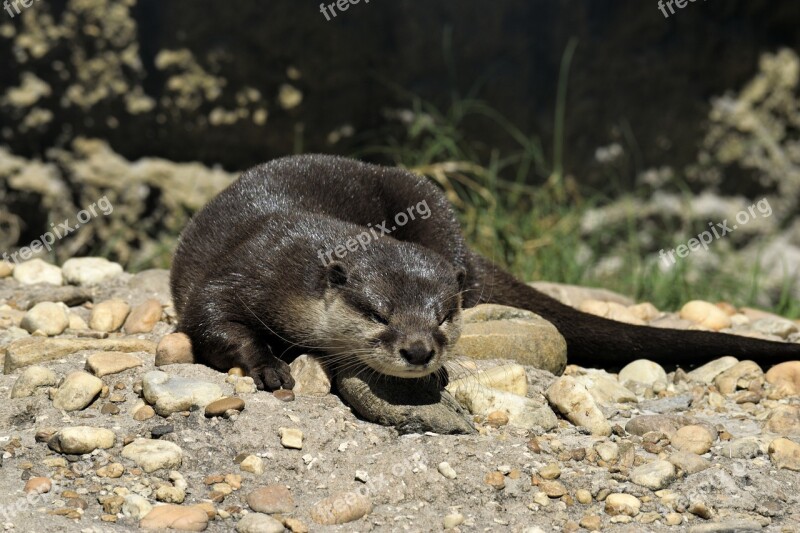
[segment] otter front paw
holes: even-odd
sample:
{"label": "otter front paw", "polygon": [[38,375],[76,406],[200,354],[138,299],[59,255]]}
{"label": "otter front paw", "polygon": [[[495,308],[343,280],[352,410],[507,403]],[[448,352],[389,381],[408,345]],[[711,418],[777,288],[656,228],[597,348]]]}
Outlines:
{"label": "otter front paw", "polygon": [[253,378],[257,389],[271,391],[282,389],[293,389],[295,382],[291,374],[290,367],[287,363],[279,359],[275,359],[267,364],[255,368],[250,371],[248,375]]}

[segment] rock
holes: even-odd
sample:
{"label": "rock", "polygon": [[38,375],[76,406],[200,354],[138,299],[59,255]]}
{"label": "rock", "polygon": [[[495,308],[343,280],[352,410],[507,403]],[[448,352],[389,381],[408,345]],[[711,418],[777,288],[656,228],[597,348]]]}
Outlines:
{"label": "rock", "polygon": [[719,374],[714,380],[715,385],[722,394],[733,394],[738,388],[747,389],[751,381],[755,380],[759,380],[763,378],[763,372],[759,365],[752,361],[741,361],[732,367]]}
{"label": "rock", "polygon": [[163,337],[159,343],[156,351],[155,366],[162,366],[171,364],[194,363],[191,345],[191,341],[187,335],[183,333],[172,333]]}
{"label": "rock", "polygon": [[160,485],[155,492],[155,497],[157,501],[168,503],[182,504],[185,499],[185,491],[175,486]]}
{"label": "rock", "polygon": [[687,425],[677,430],[670,438],[673,447],[681,451],[689,452],[701,455],[709,451],[716,437],[708,428],[700,425]]}
{"label": "rock", "polygon": [[66,411],[75,411],[84,409],[94,401],[101,392],[103,385],[102,380],[83,371],[77,371],[69,374],[64,380],[58,388],[53,398],[53,407]]}
{"label": "rock", "polygon": [[572,307],[579,308],[584,301],[589,300],[598,300],[604,302],[613,302],[625,306],[632,306],[635,302],[630,298],[606,289],[586,287],[565,284],[550,282],[532,282],[529,286]]}
{"label": "rock", "polygon": [[13,278],[23,285],[31,285],[39,283],[46,283],[58,286],[63,285],[63,279],[62,270],[58,267],[50,264],[40,259],[35,259],[16,265],[13,270]]}
{"label": "rock", "polygon": [[759,531],[763,529],[762,524],[757,520],[723,520],[723,521],[695,524],[688,529],[689,533],[750,533]]}
{"label": "rock", "polygon": [[560,498],[568,493],[567,489],[562,483],[552,480],[540,482],[539,489],[544,493],[550,498]]}
{"label": "rock", "polygon": [[124,499],[123,505],[121,511],[123,515],[134,520],[140,520],[146,516],[152,510],[153,506],[148,501],[148,500],[137,494],[128,494]]}
{"label": "rock", "polygon": [[37,388],[43,387],[54,386],[58,384],[59,378],[52,370],[39,366],[32,366],[25,369],[15,382],[11,392],[11,399],[32,396],[35,392]]}
{"label": "rock", "polygon": [[800,395],[800,361],[789,361],[773,366],[766,374],[766,381],[782,391],[777,398]]}
{"label": "rock", "polygon": [[575,494],[576,496],[576,500],[583,505],[587,505],[591,503],[593,499],[591,492],[585,489],[578,489]]}
{"label": "rock", "polygon": [[680,394],[682,395],[667,396],[651,400],[645,400],[639,403],[638,407],[640,411],[645,411],[657,413],[684,412],[688,409],[692,401],[692,394]]}
{"label": "rock", "polygon": [[594,300],[586,300],[580,305],[578,309],[583,312],[613,320],[620,322],[636,325],[646,325],[646,322],[633,313],[625,306],[611,302],[605,302]]}
{"label": "rock", "polygon": [[487,415],[486,419],[486,423],[489,427],[499,428],[508,424],[509,422],[509,415],[504,411],[492,411]]}
{"label": "rock", "polygon": [[292,389],[279,389],[272,392],[273,397],[283,402],[293,402],[295,399],[295,395]]}
{"label": "rock", "polygon": [[31,477],[25,484],[23,491],[26,494],[42,494],[50,492],[52,487],[52,483],[50,479],[46,477]]}
{"label": "rock", "polygon": [[139,528],[156,530],[165,529],[173,529],[183,531],[204,531],[208,525],[208,516],[206,512],[196,507],[167,504],[154,507],[139,523]]}
{"label": "rock", "polygon": [[214,383],[174,376],[170,376],[166,373],[161,371],[152,371],[145,374],[142,381],[144,399],[153,406],[158,414],[165,417],[175,412],[186,411],[199,408],[204,408],[209,404],[223,396],[222,389]]}
{"label": "rock", "polygon": [[798,326],[789,320],[785,319],[763,318],[752,322],[750,327],[754,330],[762,334],[774,336],[786,339],[792,334],[798,332]]}
{"label": "rock", "polygon": [[452,467],[449,463],[445,462],[440,462],[437,468],[441,475],[448,479],[456,479],[457,475],[456,471]]}
{"label": "rock", "polygon": [[122,266],[118,264],[99,257],[70,258],[63,264],[62,269],[64,279],[70,284],[82,286],[96,286],[103,282],[118,276],[123,272]]}
{"label": "rock", "polygon": [[547,400],[563,415],[574,424],[589,429],[593,435],[602,436],[607,436],[611,434],[611,427],[603,414],[595,404],[594,400],[585,387],[569,376],[561,376],[546,391]]}
{"label": "rock", "polygon": [[765,426],[766,431],[786,437],[791,436],[795,436],[800,437],[800,405],[779,405],[773,411]]}
{"label": "rock", "polygon": [[234,397],[225,397],[212,402],[206,405],[204,414],[207,417],[223,416],[229,410],[241,411],[245,408],[245,403],[242,399]]}
{"label": "rock", "polygon": [[778,468],[796,471],[800,471],[800,445],[786,438],[780,438],[771,442],[768,449],[769,455],[773,463]]}
{"label": "rock", "polygon": [[638,485],[648,488],[654,491],[660,490],[665,488],[675,481],[676,477],[676,471],[675,467],[671,462],[663,460],[658,460],[644,464],[633,469],[630,474],[631,480]]}
{"label": "rock", "polygon": [[85,330],[89,329],[87,324],[82,317],[74,313],[69,313],[69,324],[68,328],[74,330]]}
{"label": "rock", "polygon": [[115,352],[97,352],[88,356],[86,362],[85,369],[98,377],[119,373],[142,365],[142,360],[131,354]]}
{"label": "rock", "polygon": [[692,424],[693,420],[691,418],[681,415],[642,415],[633,418],[626,424],[625,429],[628,433],[640,436],[650,432],[660,432],[670,437],[680,428]]}
{"label": "rock", "polygon": [[19,368],[64,357],[68,355],[82,351],[146,352],[155,353],[156,344],[146,340],[120,338],[116,339],[98,339],[84,338],[74,339],[31,337],[14,341],[7,347],[4,372],[7,374]]}
{"label": "rock", "polygon": [[169,441],[138,438],[122,449],[121,456],[134,462],[146,472],[150,473],[160,469],[175,469],[181,466],[183,452],[179,446]]}
{"label": "rock", "polygon": [[346,523],[360,519],[371,511],[372,505],[369,497],[360,494],[356,492],[348,492],[330,496],[316,503],[311,509],[310,514],[313,521],[322,525],[333,525]]}
{"label": "rock", "polygon": [[455,528],[463,523],[465,519],[463,515],[459,513],[453,513],[445,516],[443,520],[443,527],[446,529],[451,529]]}
{"label": "rock", "polygon": [[628,403],[637,401],[636,395],[631,391],[619,383],[613,376],[601,371],[592,371],[582,375],[574,376],[574,379],[585,387],[597,403],[608,405],[619,403]]}
{"label": "rock", "polygon": [[451,382],[446,389],[455,395],[458,388],[468,388],[477,384],[486,387],[515,394],[521,396],[526,396],[528,389],[528,382],[526,370],[523,366],[516,364],[497,366],[485,371],[475,373]]}
{"label": "rock", "polygon": [[295,507],[295,503],[292,495],[288,488],[284,485],[279,485],[275,484],[259,488],[251,492],[247,495],[246,500],[251,509],[256,512],[269,514],[282,513],[292,513]]}
{"label": "rock", "polygon": [[111,430],[86,426],[77,426],[64,428],[58,431],[51,437],[47,441],[49,447],[53,450],[60,453],[80,455],[90,453],[96,449],[108,449],[114,446],[115,439],[115,435]]}
{"label": "rock", "polygon": [[684,474],[689,475],[700,472],[710,467],[711,463],[707,460],[694,453],[682,451],[678,451],[669,456],[668,461],[681,470]]}
{"label": "rock", "polygon": [[725,356],[705,364],[687,373],[687,376],[690,381],[707,384],[711,384],[718,375],[736,365],[739,361],[735,357]]}
{"label": "rock", "polygon": [[155,326],[162,318],[162,307],[160,301],[153,299],[149,299],[133,308],[124,323],[124,330],[127,334],[148,333],[152,331]]}
{"label": "rock", "polygon": [[605,512],[612,516],[622,515],[631,516],[635,516],[638,514],[641,507],[641,501],[633,495],[621,493],[613,493],[608,495],[605,501]]}
{"label": "rock", "polygon": [[170,274],[169,270],[163,269],[149,269],[137,273],[129,280],[128,285],[133,292],[145,293],[150,297],[158,300],[164,306],[168,306],[172,304],[172,300],[170,288]]}
{"label": "rock", "polygon": [[303,435],[302,431],[296,428],[280,428],[281,445],[285,448],[292,449],[302,449],[303,443]]}
{"label": "rock", "polygon": [[731,327],[731,321],[729,315],[712,303],[698,300],[687,302],[680,311],[680,318],[691,321],[705,328],[717,331]]}
{"label": "rock", "polygon": [[104,332],[113,332],[119,330],[122,326],[130,310],[129,304],[123,300],[115,298],[101,302],[93,307],[89,320],[89,325],[91,329]]}
{"label": "rock", "polygon": [[[528,313],[525,318],[479,321],[465,321],[459,341],[454,348],[454,352],[474,359],[506,359],[552,372],[557,375],[562,373],[566,365],[566,342],[554,326],[535,314]],[[476,314],[484,311],[477,308],[469,317],[480,316]]]}
{"label": "rock", "polygon": [[751,459],[761,455],[762,452],[760,443],[758,439],[754,437],[745,437],[736,439],[722,445],[719,455],[731,459]]}
{"label": "rock", "polygon": [[632,362],[624,367],[619,373],[618,378],[619,382],[623,384],[630,381],[644,384],[648,386],[652,386],[659,381],[666,384],[667,378],[665,370],[658,364],[645,359],[641,359]]}
{"label": "rock", "polygon": [[258,475],[262,475],[264,472],[264,463],[262,459],[254,455],[249,455],[244,458],[240,464],[240,469],[245,472],[249,472]]}
{"label": "rock", "polygon": [[600,531],[602,526],[602,517],[595,515],[587,515],[582,517],[579,523],[580,527],[584,528],[590,531]]}
{"label": "rock", "polygon": [[524,429],[540,428],[547,430],[555,428],[557,424],[557,418],[550,408],[545,404],[526,397],[516,395],[511,393],[489,388],[478,383],[457,385],[455,391],[455,399],[474,415],[485,416],[498,411],[506,413],[510,425]]}
{"label": "rock", "polygon": [[283,523],[275,519],[268,515],[259,513],[251,513],[244,516],[236,525],[236,531],[239,533],[283,533],[285,530]]}
{"label": "rock", "polygon": [[155,416],[155,411],[151,406],[147,405],[143,405],[133,410],[133,419],[137,421],[142,421],[147,420]]}
{"label": "rock", "polygon": [[342,398],[352,406],[354,410],[367,420],[394,427],[401,433],[422,433],[429,431],[441,434],[475,433],[474,427],[464,411],[448,391],[440,391],[438,382],[435,376],[428,376],[418,379],[404,379],[372,374],[365,376],[360,367],[341,369],[336,376],[338,390]]}
{"label": "rock", "polygon": [[7,278],[13,274],[14,267],[14,263],[4,260],[0,260],[0,279]]}
{"label": "rock", "polygon": [[607,441],[603,442],[599,442],[594,445],[595,450],[603,461],[610,463],[617,461],[619,457],[619,445],[614,442]]}
{"label": "rock", "polygon": [[290,363],[291,373],[295,380],[295,385],[292,391],[296,394],[315,396],[324,396],[330,393],[332,380],[330,373],[320,359],[312,355],[306,354],[302,354]]}
{"label": "rock", "polygon": [[53,336],[61,334],[70,324],[69,311],[66,305],[62,303],[43,302],[37,304],[31,309],[25,313],[20,324],[20,327],[31,333],[36,331],[40,331],[48,336]]}

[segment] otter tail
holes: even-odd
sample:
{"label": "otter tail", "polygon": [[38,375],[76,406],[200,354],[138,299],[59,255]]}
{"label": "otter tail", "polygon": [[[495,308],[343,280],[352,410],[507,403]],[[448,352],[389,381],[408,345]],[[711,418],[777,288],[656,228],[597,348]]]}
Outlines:
{"label": "otter tail", "polygon": [[764,365],[800,358],[800,344],[769,341],[729,334],[689,330],[679,330],[632,325],[581,312],[528,286],[477,254],[472,254],[474,277],[470,282],[470,289],[465,300],[465,307],[481,303],[491,303],[516,307],[534,312],[552,323],[566,339],[569,362],[586,366],[594,364],[620,366],[641,358],[653,360],[663,364],[700,364],[725,355],[752,359]]}

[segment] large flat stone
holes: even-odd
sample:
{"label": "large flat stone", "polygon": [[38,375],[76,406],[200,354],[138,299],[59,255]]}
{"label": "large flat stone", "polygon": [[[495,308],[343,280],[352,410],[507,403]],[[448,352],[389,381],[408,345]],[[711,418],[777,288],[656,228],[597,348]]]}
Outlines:
{"label": "large flat stone", "polygon": [[117,339],[102,339],[80,338],[71,339],[31,337],[17,340],[7,346],[4,364],[4,373],[8,374],[19,368],[61,358],[82,351],[145,352],[155,354],[156,344],[146,340],[121,338]]}

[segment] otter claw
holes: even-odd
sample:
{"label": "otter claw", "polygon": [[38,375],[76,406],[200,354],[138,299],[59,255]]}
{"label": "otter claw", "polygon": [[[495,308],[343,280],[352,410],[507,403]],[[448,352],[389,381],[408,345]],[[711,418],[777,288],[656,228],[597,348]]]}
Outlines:
{"label": "otter claw", "polygon": [[250,374],[259,390],[274,391],[280,389],[292,389],[295,383],[288,364],[282,361],[277,361],[275,365],[264,366],[254,369]]}

